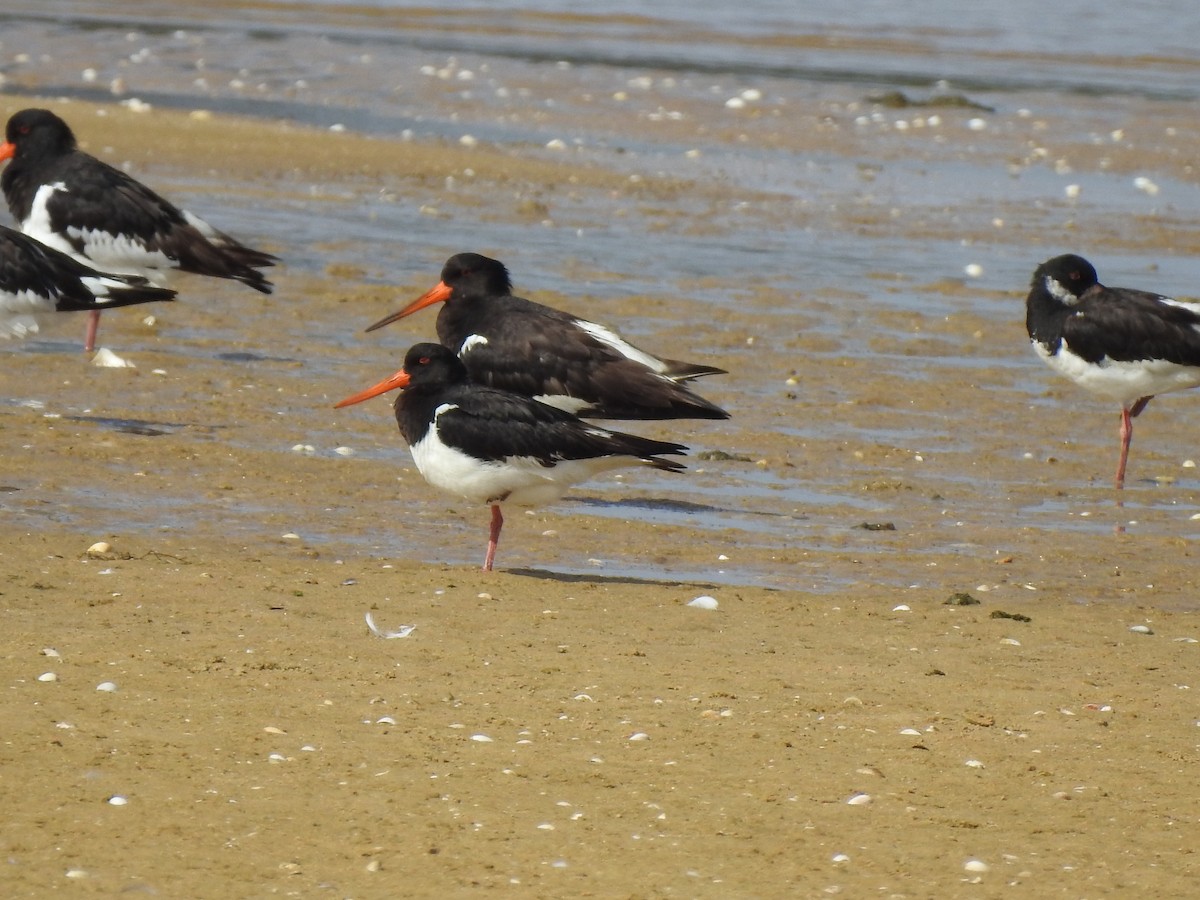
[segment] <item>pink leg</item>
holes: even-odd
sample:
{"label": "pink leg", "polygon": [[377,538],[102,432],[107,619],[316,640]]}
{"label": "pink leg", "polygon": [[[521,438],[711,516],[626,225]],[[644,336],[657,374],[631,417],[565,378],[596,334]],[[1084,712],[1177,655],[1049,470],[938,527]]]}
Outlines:
{"label": "pink leg", "polygon": [[1119,460],[1115,478],[1115,485],[1117,489],[1122,489],[1124,485],[1125,472],[1129,448],[1132,435],[1132,423],[1129,409],[1123,407],[1120,431],[1121,446]]}
{"label": "pink leg", "polygon": [[1153,397],[1147,396],[1138,399],[1131,407],[1122,409],[1122,419],[1120,431],[1121,447],[1119,462],[1116,474],[1115,483],[1117,489],[1123,489],[1128,454],[1132,436],[1132,419],[1140,414],[1146,407]]}
{"label": "pink leg", "polygon": [[84,352],[90,352],[94,350],[96,337],[98,332],[98,327],[100,319],[100,310],[95,310],[89,313],[88,325],[85,337],[85,341]]}
{"label": "pink leg", "polygon": [[485,561],[483,568],[486,571],[491,571],[493,567],[493,563],[503,522],[503,518],[500,507],[497,503],[491,507],[492,513],[489,541]]}

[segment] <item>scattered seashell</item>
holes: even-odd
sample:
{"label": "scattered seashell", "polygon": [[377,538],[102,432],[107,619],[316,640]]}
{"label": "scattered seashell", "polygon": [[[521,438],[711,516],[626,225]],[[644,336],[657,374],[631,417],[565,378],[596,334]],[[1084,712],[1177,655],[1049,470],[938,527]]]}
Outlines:
{"label": "scattered seashell", "polygon": [[983,267],[980,264],[972,263],[965,266],[964,271],[967,276],[971,278],[978,278],[983,275],[984,271]]}
{"label": "scattered seashell", "polygon": [[120,368],[124,367],[129,368],[136,368],[135,364],[119,356],[106,348],[102,348],[97,351],[92,360],[92,365],[99,367]]}
{"label": "scattered seashell", "polygon": [[80,879],[88,877],[88,871],[78,868],[71,868],[66,871],[65,877],[72,879]]}
{"label": "scattered seashell", "polygon": [[316,451],[314,445],[300,443],[295,445],[291,448],[292,452],[302,455],[310,456],[314,455]]}
{"label": "scattered seashell", "polygon": [[648,734],[644,732],[635,732],[627,739],[632,742],[637,741],[647,741],[651,739]]}
{"label": "scattered seashell", "polygon": [[52,658],[61,658],[61,654],[57,650],[53,648],[45,648],[41,651],[41,655]]}
{"label": "scattered seashell", "polygon": [[45,683],[55,682],[58,680],[58,676],[53,672],[47,672],[39,675],[37,681]]}
{"label": "scattered seashell", "polygon": [[115,806],[123,806],[128,804],[128,800],[124,796],[118,795],[114,795],[107,799],[108,804]]}
{"label": "scattered seashell", "polygon": [[1144,176],[1138,176],[1133,179],[1133,183],[1135,188],[1151,196],[1156,196],[1159,192],[1159,186],[1150,179]]}
{"label": "scattered seashell", "polygon": [[700,609],[711,610],[718,608],[718,602],[716,598],[708,595],[701,595],[688,602],[687,606]]}
{"label": "scattered seashell", "polygon": [[1153,634],[1152,630],[1149,626],[1143,625],[1134,625],[1129,628],[1129,631],[1141,634]]}
{"label": "scattered seashell", "polygon": [[1002,638],[999,643],[1003,644],[1015,646],[1021,646],[1020,641],[1012,638]]}
{"label": "scattered seashell", "polygon": [[902,612],[906,612],[911,611],[911,607],[906,604],[901,604],[894,607],[892,611]]}
{"label": "scattered seashell", "polygon": [[383,716],[376,720],[375,724],[391,725],[395,725],[396,721],[393,717],[389,716]]}
{"label": "scattered seashell", "polygon": [[352,448],[347,446],[340,446],[335,448],[333,452],[338,455],[345,457],[349,457],[354,455],[356,451]]}
{"label": "scattered seashell", "polygon": [[287,733],[285,730],[275,726],[266,726],[262,729],[265,733],[279,735],[283,735]]}
{"label": "scattered seashell", "polygon": [[96,685],[96,690],[100,692],[105,692],[112,693],[117,692],[118,688],[114,682],[106,681]]}
{"label": "scattered seashell", "polygon": [[906,728],[898,732],[902,735],[909,736],[921,736],[921,732],[914,728]]}
{"label": "scattered seashell", "polygon": [[989,871],[990,867],[983,861],[976,859],[969,859],[964,864],[964,870],[969,872],[978,873],[983,873]]}
{"label": "scattered seashell", "polygon": [[108,543],[103,541],[99,541],[87,548],[86,553],[89,556],[103,556],[111,551],[111,545]]}
{"label": "scattered seashell", "polygon": [[849,862],[850,858],[847,854],[843,853],[836,853],[831,858],[831,862],[836,863],[840,863]]}
{"label": "scattered seashell", "polygon": [[479,733],[471,735],[470,739],[475,742],[486,743],[494,742],[494,739],[485,734]]}
{"label": "scattered seashell", "polygon": [[390,639],[405,638],[410,635],[416,626],[414,625],[402,625],[397,629],[389,631],[384,631],[377,626],[374,621],[371,612],[368,611],[365,615],[365,620],[368,627],[372,634],[384,639]]}
{"label": "scattered seashell", "polygon": [[974,759],[969,759],[965,761],[965,765],[969,767],[981,769],[985,768],[985,766],[980,760]]}
{"label": "scattered seashell", "polygon": [[866,805],[872,803],[872,798],[869,794],[863,793],[856,793],[848,798],[845,802],[849,805]]}

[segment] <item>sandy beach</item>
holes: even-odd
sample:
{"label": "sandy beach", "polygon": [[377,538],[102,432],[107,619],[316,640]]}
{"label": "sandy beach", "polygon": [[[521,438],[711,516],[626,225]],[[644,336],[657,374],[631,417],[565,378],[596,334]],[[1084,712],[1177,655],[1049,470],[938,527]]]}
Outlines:
{"label": "sandy beach", "polygon": [[[67,345],[76,328],[55,328],[62,345],[5,358],[4,394],[40,400],[5,408],[0,569],[5,895],[447,897],[487,890],[532,897],[1191,896],[1197,883],[1194,769],[1200,716],[1192,691],[1199,653],[1194,551],[1169,503],[1145,498],[1165,488],[1194,505],[1192,486],[1171,486],[1190,433],[1184,416],[1158,415],[1135,451],[1128,509],[1116,508],[1109,479],[1117,415],[1046,381],[1054,425],[1028,437],[1038,454],[1025,460],[1004,433],[918,460],[915,449],[817,436],[801,442],[777,429],[782,418],[829,414],[887,423],[971,407],[978,422],[1011,419],[1010,399],[972,383],[909,385],[897,404],[890,375],[849,357],[835,370],[803,367],[833,339],[800,330],[752,355],[745,341],[778,321],[768,297],[724,321],[685,322],[635,296],[625,308],[647,317],[653,345],[687,339],[737,375],[707,392],[736,411],[731,427],[696,439],[748,457],[722,464],[783,473],[849,500],[846,510],[796,510],[792,539],[736,550],[795,576],[791,585],[743,586],[716,561],[735,537],[665,522],[574,515],[570,503],[511,521],[494,574],[478,572],[486,514],[438,497],[417,478],[382,402],[352,419],[381,449],[345,463],[274,450],[295,440],[276,406],[330,418],[332,402],[390,371],[389,352],[357,335],[358,326],[428,284],[381,285],[381,273],[298,262],[279,271],[279,291],[246,326],[283,362],[221,360],[200,342],[173,342],[133,313],[105,317],[106,340],[136,349],[137,370],[96,370]],[[279,203],[307,182],[386,183],[417,193],[469,164],[491,216],[530,215],[522,197],[541,190],[632,191],[648,205],[708,187],[568,166],[449,146],[371,139],[228,118],[66,105],[94,146],[165,183],[209,167]],[[310,392],[298,397],[290,374],[303,365],[302,324],[277,325],[298,295],[361,348],[345,370],[312,372]],[[913,319],[914,354],[970,341],[1025,352],[1019,327],[967,315]],[[187,529],[112,516],[111,493],[168,494],[194,484]],[[1085,509],[1101,524],[1062,532],[1008,527],[1005,510],[1035,506],[1038,493]],[[219,292],[216,305],[182,299],[161,318],[205,324],[243,297]],[[956,508],[984,509],[997,483],[996,518],[956,519]],[[404,555],[404,533],[424,531],[423,559]],[[617,499],[662,496],[662,485],[633,485]],[[1020,285],[995,299],[1020,321]],[[641,560],[637,573],[606,574],[604,561]],[[368,630],[367,613],[384,632],[415,625],[407,637],[387,639]],[[739,395],[776,404],[737,416]],[[287,510],[302,495],[313,519],[299,524]],[[717,599],[716,610],[687,605],[701,595]],[[1001,369],[997,386],[1028,376]]]}

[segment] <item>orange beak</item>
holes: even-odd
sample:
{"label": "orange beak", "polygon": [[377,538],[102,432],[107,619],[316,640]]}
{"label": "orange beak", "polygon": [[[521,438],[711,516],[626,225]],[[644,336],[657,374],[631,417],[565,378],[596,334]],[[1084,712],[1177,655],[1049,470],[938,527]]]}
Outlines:
{"label": "orange beak", "polygon": [[13,158],[16,152],[16,145],[10,142],[6,142],[0,145],[0,161],[7,160]]}
{"label": "orange beak", "polygon": [[382,327],[438,302],[442,302],[448,300],[451,294],[451,289],[443,282],[439,282],[436,286],[401,310],[386,317],[364,330],[369,332]]}
{"label": "orange beak", "polygon": [[335,404],[335,408],[341,408],[358,403],[395,389],[407,387],[410,382],[410,375],[402,369],[388,378],[361,392],[345,399]]}

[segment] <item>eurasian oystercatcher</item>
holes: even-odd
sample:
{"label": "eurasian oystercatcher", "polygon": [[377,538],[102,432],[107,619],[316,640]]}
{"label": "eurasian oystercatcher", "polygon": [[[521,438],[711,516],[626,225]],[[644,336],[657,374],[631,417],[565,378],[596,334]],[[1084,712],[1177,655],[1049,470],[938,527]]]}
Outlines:
{"label": "eurasian oystercatcher", "polygon": [[460,253],[447,260],[437,285],[406,307],[365,329],[370,332],[440,301],[446,301],[435,322],[439,341],[459,356],[473,381],[534,398],[582,417],[621,419],[728,418],[730,414],[691,391],[684,383],[704,375],[725,374],[723,369],[656,357],[633,346],[609,328],[513,295],[508,271],[501,262],[475,253]]}
{"label": "eurasian oystercatcher", "polygon": [[0,225],[0,337],[23,337],[38,330],[38,315],[51,312],[86,311],[173,299],[176,291],[149,285],[145,278],[100,272],[15,230]]}
{"label": "eurasian oystercatcher", "polygon": [[[273,265],[278,258],[245,246],[189,212],[181,210],[127,174],[77,149],[76,138],[67,124],[57,115],[46,109],[26,109],[14,114],[7,123],[4,143],[0,145],[0,160],[11,160],[0,178],[0,187],[21,230],[45,244],[103,270],[145,277],[162,286],[171,270],[237,280],[261,292],[270,293],[273,286],[257,269]],[[86,351],[94,347],[100,311],[93,311],[85,342]]]}
{"label": "eurasian oystercatcher", "polygon": [[604,429],[531,398],[471,382],[466,368],[452,351],[439,344],[419,343],[407,352],[402,369],[386,380],[336,404],[338,409],[398,388],[404,389],[393,404],[397,421],[419,471],[431,485],[471,501],[491,505],[492,517],[484,570],[491,570],[503,521],[501,503],[528,508],[556,501],[574,484],[611,469],[642,464],[673,472],[685,469],[681,463],[661,458],[662,454],[685,454],[687,447]]}
{"label": "eurasian oystercatcher", "polygon": [[1120,454],[1115,479],[1116,488],[1122,489],[1132,432],[1132,418],[1141,413],[1156,394],[1200,386],[1200,304],[1185,302],[1137,289],[1107,287],[1099,283],[1096,271],[1088,261],[1074,254],[1053,258],[1036,268],[1027,300],[1027,329],[1034,349],[1048,365],[1086,389],[1121,403]]}

